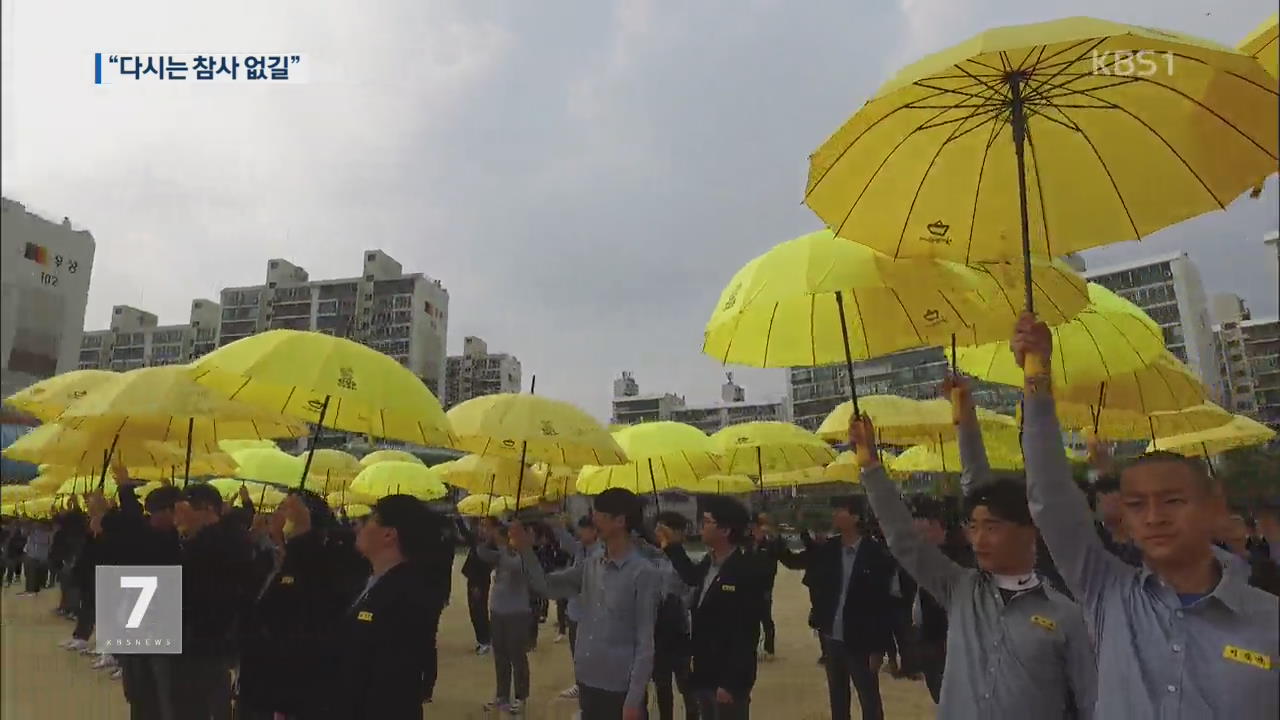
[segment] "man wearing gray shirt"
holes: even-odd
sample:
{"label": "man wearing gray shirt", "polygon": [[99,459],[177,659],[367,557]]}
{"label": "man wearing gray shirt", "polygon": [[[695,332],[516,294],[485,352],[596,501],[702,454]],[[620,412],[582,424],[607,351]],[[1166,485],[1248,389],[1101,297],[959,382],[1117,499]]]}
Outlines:
{"label": "man wearing gray shirt", "polygon": [[528,657],[531,640],[531,611],[529,587],[524,568],[529,564],[541,567],[535,556],[531,564],[525,555],[533,557],[532,551],[516,552],[508,538],[509,529],[497,524],[481,526],[482,542],[476,549],[479,558],[495,568],[494,580],[490,596],[491,638],[496,680],[495,698],[484,706],[489,710],[497,709],[507,711],[514,715],[521,712],[529,691],[530,682]]}
{"label": "man wearing gray shirt", "polygon": [[850,443],[868,449],[872,460],[863,463],[862,480],[892,552],[904,569],[945,608],[948,616],[947,659],[938,713],[938,718],[1035,718],[1039,720],[1092,717],[1096,683],[1095,659],[1079,606],[1050,587],[1034,572],[1036,537],[1021,484],[1015,480],[991,480],[975,412],[965,384],[960,382],[961,416],[958,430],[965,473],[961,481],[970,520],[970,537],[979,569],[961,567],[916,532],[910,510],[881,465],[874,448],[871,419],[854,420],[850,430]]}
{"label": "man wearing gray shirt", "polygon": [[[1248,577],[1214,555],[1212,535],[1225,509],[1224,499],[1199,461],[1168,453],[1150,453],[1130,463],[1120,474],[1123,523],[1144,555],[1142,568],[1130,567],[1107,551],[1094,530],[1085,497],[1072,480],[1048,375],[1027,378],[1024,401],[1024,450],[1031,510],[1069,588],[1083,604],[1099,638],[1099,690],[1095,716],[1100,720],[1199,719],[1274,720],[1280,713],[1280,605],[1275,597],[1247,585]],[[1034,353],[1049,367],[1053,342],[1047,326],[1025,313],[1014,330],[1013,349],[1019,364]]]}
{"label": "man wearing gray shirt", "polygon": [[604,549],[565,569],[546,575],[533,555],[528,534],[518,523],[512,525],[511,536],[522,557],[524,572],[535,591],[551,598],[579,597],[579,616],[574,661],[582,720],[641,720],[645,705],[645,690],[653,671],[655,625],[661,580],[655,564],[643,557],[631,537],[631,529],[639,529],[642,510],[639,498],[628,490],[613,488],[596,495],[592,518]]}

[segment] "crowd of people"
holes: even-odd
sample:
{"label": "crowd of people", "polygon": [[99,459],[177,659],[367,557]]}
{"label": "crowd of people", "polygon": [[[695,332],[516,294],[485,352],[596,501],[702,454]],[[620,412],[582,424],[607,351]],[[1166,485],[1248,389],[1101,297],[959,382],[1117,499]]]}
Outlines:
{"label": "crowd of people", "polygon": [[[93,631],[93,567],[100,565],[180,565],[183,569],[183,652],[179,655],[121,655],[112,660],[135,718],[298,718],[423,718],[437,680],[436,635],[459,547],[477,654],[492,656],[495,686],[487,711],[519,715],[530,698],[529,652],[554,607],[558,640],[567,639],[577,682],[561,694],[577,700],[583,720],[646,718],[652,691],[661,720],[675,719],[678,696],[686,719],[747,719],[759,666],[777,651],[771,599],[780,566],[802,572],[834,720],[850,719],[855,698],[864,719],[884,718],[880,671],[924,680],[943,718],[1275,718],[1280,711],[1280,507],[1260,505],[1250,517],[1230,510],[1223,492],[1199,461],[1156,451],[1114,467],[1099,445],[1092,448],[1097,477],[1083,487],[1073,480],[1047,377],[1032,377],[1024,390],[1025,479],[995,476],[989,467],[967,381],[952,377],[942,390],[959,404],[957,435],[962,459],[963,532],[948,526],[948,508],[934,498],[905,498],[878,460],[872,418],[854,418],[849,443],[858,450],[865,494],[833,499],[829,537],[802,534],[794,545],[783,538],[768,517],[727,496],[700,497],[697,522],[669,510],[646,522],[644,500],[623,488],[603,491],[583,518],[449,520],[408,495],[385,496],[361,522],[334,514],[317,495],[295,490],[273,513],[256,513],[247,491],[233,508],[206,484],[158,488],[140,503],[124,468],[116,468],[118,504],[93,493],[55,523],[6,524],[5,583],[21,570],[27,592],[41,592],[56,575],[63,593],[58,611],[77,620],[68,649],[87,650]],[[1053,353],[1046,327],[1024,318],[1013,339],[1016,355]],[[695,528],[706,551],[696,558],[684,548]]]}

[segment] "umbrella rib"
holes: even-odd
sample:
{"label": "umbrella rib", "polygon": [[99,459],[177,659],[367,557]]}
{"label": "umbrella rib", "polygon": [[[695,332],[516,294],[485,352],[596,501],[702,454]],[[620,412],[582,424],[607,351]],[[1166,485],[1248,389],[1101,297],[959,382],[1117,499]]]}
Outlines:
{"label": "umbrella rib", "polygon": [[[871,352],[869,344],[869,335],[866,331],[866,326],[865,321],[861,313],[860,303],[858,301],[857,288],[849,290],[849,296],[853,299],[855,312],[857,313],[858,321],[862,329],[862,335],[866,352],[866,358],[875,357]],[[848,379],[852,387],[854,380],[852,376]]]}
{"label": "umbrella rib", "polygon": [[810,295],[810,322],[809,335],[811,350],[811,366],[817,367],[816,342],[815,328],[816,322],[816,309],[817,295]]}
{"label": "umbrella rib", "polygon": [[966,262],[968,262],[972,254],[972,249],[978,202],[978,197],[981,191],[982,183],[985,176],[985,166],[995,139],[1003,125],[1003,123],[992,123],[991,131],[978,169],[978,176],[974,194],[965,253]]}
{"label": "umbrella rib", "polygon": [[[938,147],[921,176],[913,194],[911,202],[904,217],[897,246],[893,254],[895,258],[899,256],[911,216],[920,194],[932,168],[941,154],[947,147],[951,140],[955,139],[958,131],[964,124],[960,124],[951,130],[950,134]],[[972,128],[976,129],[984,125],[985,121]]]}
{"label": "umbrella rib", "polygon": [[769,350],[771,346],[771,338],[772,328],[776,317],[778,306],[776,303],[771,313],[768,327],[766,331],[764,352],[762,364],[762,367],[768,367],[768,362]]}
{"label": "umbrella rib", "polygon": [[[1039,69],[1043,67],[1057,67],[1058,69],[1040,82],[1027,89],[1031,93],[1038,93],[1043,86],[1063,74],[1066,69],[1074,65],[1093,53],[1105,42],[1106,38],[1099,39],[1069,62],[1037,65],[1032,69]],[[1042,58],[1042,62],[1047,59],[1052,59],[1063,53],[1069,52],[1090,41],[1082,40],[1073,45],[1063,49],[1046,58]]]}
{"label": "umbrella rib", "polygon": [[[1026,142],[1032,161],[1033,176],[1035,181],[1036,190],[1039,200],[1042,229],[1044,234],[1045,250],[1046,255],[1052,256],[1053,254],[1047,217],[1046,198],[1043,190],[1040,169],[1040,162],[1036,152],[1032,128],[1028,125],[1025,129]],[[1035,285],[1033,277],[1031,285]]]}
{"label": "umbrella rib", "polygon": [[1065,112],[1059,108],[1059,112],[1075,126],[1079,135],[1090,148],[1098,162],[1111,184],[1117,200],[1124,211],[1132,229],[1136,237],[1143,237],[1129,208],[1114,176],[1099,150],[1087,133]]}
{"label": "umbrella rib", "polygon": [[[889,287],[888,289],[902,310],[908,321],[919,342],[923,344],[926,342],[923,336],[916,325],[911,313],[894,287]],[[863,329],[865,339],[867,335],[865,325]]]}

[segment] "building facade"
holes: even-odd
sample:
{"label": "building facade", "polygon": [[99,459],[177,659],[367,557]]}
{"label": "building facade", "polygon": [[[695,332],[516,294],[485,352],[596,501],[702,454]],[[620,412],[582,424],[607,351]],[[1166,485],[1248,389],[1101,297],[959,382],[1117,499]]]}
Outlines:
{"label": "building facade", "polygon": [[1216,400],[1223,401],[1227,393],[1221,377],[1216,342],[1209,305],[1199,272],[1186,253],[1175,253],[1130,263],[1091,270],[1086,273],[1086,278],[1107,288],[1143,309],[1162,328],[1166,347],[1199,376]]}
{"label": "building facade", "polygon": [[89,231],[75,229],[66,217],[59,223],[51,222],[29,211],[19,202],[3,197],[0,201],[0,383],[0,397],[5,397],[35,382],[76,368],[96,247],[96,242]]}
{"label": "building facade", "polygon": [[728,426],[747,422],[768,421],[786,421],[791,416],[786,401],[748,402],[744,388],[733,381],[732,373],[727,374],[727,381],[721,386],[721,402],[708,404],[687,404],[683,396],[670,393],[642,395],[632,373],[625,371],[614,382],[613,415],[611,422],[616,425],[631,425],[645,422],[668,421],[685,423],[696,427],[708,434],[712,434]]}
{"label": "building facade", "polygon": [[522,379],[520,362],[515,356],[504,353],[490,353],[484,339],[468,335],[464,340],[464,346],[462,355],[449,356],[447,360],[444,400],[446,409],[476,397],[495,394],[520,392]]}
{"label": "building facade", "polygon": [[182,324],[160,325],[155,314],[126,305],[113,306],[110,326],[104,330],[88,330],[83,333],[78,362],[78,369],[102,369],[122,372],[138,368],[187,363],[207,353],[216,347],[220,316],[220,306],[212,300],[196,299],[191,302],[189,321]]}
{"label": "building facade", "polygon": [[1243,302],[1236,296],[1215,296],[1216,342],[1219,354],[1219,370],[1225,386],[1224,406],[1233,412],[1249,416],[1275,429],[1280,429],[1280,318],[1253,318]]}
{"label": "building facade", "polygon": [[[949,360],[942,348],[930,347],[910,350],[854,363],[854,374],[859,396],[885,394],[917,399],[932,399],[940,396],[942,383],[948,372]],[[789,369],[791,410],[795,424],[815,432],[829,413],[850,398],[848,373],[844,364],[794,368]],[[975,400],[980,406],[1012,415],[1017,407],[1019,393],[1017,388],[976,380],[973,389]]]}
{"label": "building facade", "polygon": [[358,341],[393,358],[417,375],[439,397],[445,380],[447,323],[449,294],[440,282],[419,273],[404,273],[401,264],[379,249],[365,251],[362,273],[357,277],[311,281],[305,269],[279,258],[269,260],[264,285],[224,288],[221,292],[221,321],[217,344],[222,345],[270,329],[311,330]]}

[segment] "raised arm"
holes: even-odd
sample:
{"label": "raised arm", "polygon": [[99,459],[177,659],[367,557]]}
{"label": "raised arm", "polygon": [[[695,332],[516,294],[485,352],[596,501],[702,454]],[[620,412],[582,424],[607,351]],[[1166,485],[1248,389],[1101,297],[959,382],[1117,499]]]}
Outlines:
{"label": "raised arm", "polygon": [[687,586],[700,587],[706,575],[708,568],[706,564],[695,565],[688,556],[682,543],[664,543],[663,550],[669,558],[676,573]]}
{"label": "raised arm", "polygon": [[955,408],[954,412],[956,419],[957,441],[962,469],[961,480],[961,490],[963,496],[992,481],[992,475],[978,419],[976,406],[973,401],[968,378],[952,376],[943,385]]}
{"label": "raised arm", "polygon": [[947,607],[953,587],[968,571],[946,557],[940,548],[924,540],[915,530],[911,513],[900,493],[897,484],[889,478],[874,448],[874,429],[869,418],[852,421],[850,432],[850,443],[856,446],[866,442],[871,450],[871,461],[862,467],[861,478],[870,503],[884,533],[891,553],[916,582],[931,593],[943,607]]}
{"label": "raised arm", "polygon": [[511,541],[518,550],[518,555],[514,558],[509,557],[503,558],[503,562],[518,563],[529,582],[530,588],[535,592],[547,598],[564,599],[573,597],[582,593],[582,580],[584,573],[585,563],[575,563],[564,569],[549,574],[545,571],[532,548],[532,539],[524,526],[517,522],[513,522],[510,531]]}
{"label": "raised arm", "polygon": [[[1072,593],[1094,617],[1095,632],[1102,633],[1099,600],[1109,587],[1132,575],[1133,569],[1106,550],[1096,531],[1086,497],[1073,480],[1062,437],[1048,375],[1028,379],[1024,390],[1023,445],[1029,505],[1032,516],[1058,568]],[[1037,353],[1042,357],[1046,368],[1050,366],[1052,338],[1046,325],[1034,321],[1034,317],[1025,313],[1018,323],[1013,345],[1020,365],[1027,354]]]}

